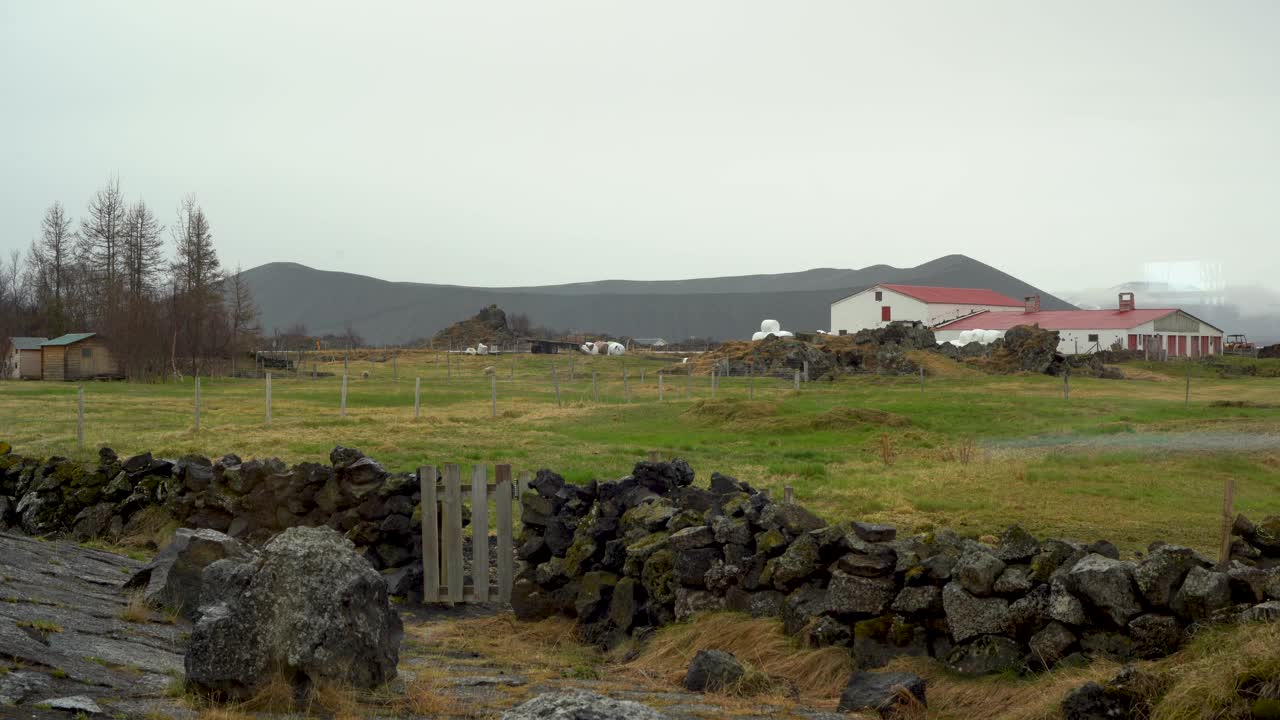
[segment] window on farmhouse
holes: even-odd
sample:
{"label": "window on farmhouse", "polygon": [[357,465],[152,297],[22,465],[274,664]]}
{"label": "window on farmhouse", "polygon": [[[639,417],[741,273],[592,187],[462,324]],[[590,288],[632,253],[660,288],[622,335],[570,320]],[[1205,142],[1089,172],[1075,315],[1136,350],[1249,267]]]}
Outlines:
{"label": "window on farmhouse", "polygon": [[878,301],[882,301],[883,297],[882,296],[882,291],[876,291],[875,294],[875,300]]}
{"label": "window on farmhouse", "polygon": [[92,348],[86,348],[82,348],[81,353],[83,358],[88,358],[92,357]]}
{"label": "window on farmhouse", "polygon": [[1089,334],[1088,337],[1088,341],[1091,342],[1096,342],[1100,339],[1098,334]]}

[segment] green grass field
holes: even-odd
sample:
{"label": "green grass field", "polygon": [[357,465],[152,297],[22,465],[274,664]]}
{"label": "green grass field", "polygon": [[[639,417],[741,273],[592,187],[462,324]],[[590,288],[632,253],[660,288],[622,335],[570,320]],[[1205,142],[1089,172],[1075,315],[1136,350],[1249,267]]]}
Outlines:
{"label": "green grass field", "polygon": [[[1131,549],[1161,538],[1211,550],[1219,534],[1224,479],[1236,479],[1236,508],[1252,516],[1280,513],[1280,379],[1261,377],[1221,378],[1195,372],[1190,403],[1184,405],[1185,382],[1181,366],[1133,366],[1133,380],[1072,379],[1069,400],[1064,400],[1062,380],[1043,376],[989,376],[943,363],[922,389],[918,379],[857,376],[806,384],[797,394],[788,379],[723,379],[713,400],[708,376],[666,375],[664,403],[658,401],[658,370],[673,366],[670,358],[573,357],[575,379],[569,377],[570,356],[557,357],[563,408],[555,405],[550,356],[519,356],[511,378],[512,356],[456,357],[450,374],[440,353],[410,352],[392,362],[351,361],[347,417],[339,417],[340,377],[273,378],[273,422],[266,426],[263,380],[203,378],[200,430],[193,423],[193,383],[87,383],[84,452],[76,449],[76,385],[44,382],[0,382],[0,437],[22,453],[91,457],[102,444],[126,454],[148,450],[167,457],[189,452],[323,461],[334,444],[356,446],[396,471],[438,463],[511,462],[519,471],[549,467],[576,481],[621,477],[651,450],[686,458],[703,480],[716,470],[779,492],[792,485],[798,499],[830,518],[867,518],[917,530],[948,526],[972,534],[993,533],[1016,521],[1035,532],[1087,539],[1104,537]],[[497,417],[491,418],[487,365],[496,368]],[[413,419],[414,377],[422,377],[422,418]],[[631,403],[625,401],[623,367],[630,377]],[[1247,402],[1248,407],[1215,407],[1214,401]],[[600,402],[593,402],[592,372],[597,373]],[[321,371],[342,373],[339,362],[320,365]]]}

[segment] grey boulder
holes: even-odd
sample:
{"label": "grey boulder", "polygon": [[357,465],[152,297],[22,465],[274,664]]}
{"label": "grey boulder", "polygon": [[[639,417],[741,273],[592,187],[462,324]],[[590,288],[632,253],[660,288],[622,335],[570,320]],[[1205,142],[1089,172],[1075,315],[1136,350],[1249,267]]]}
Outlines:
{"label": "grey boulder", "polygon": [[1230,580],[1227,574],[1194,566],[1188,573],[1170,605],[1180,616],[1193,621],[1204,620],[1210,617],[1213,613],[1226,607],[1231,604]]}
{"label": "grey boulder", "polygon": [[689,667],[683,682],[684,688],[697,692],[714,692],[732,688],[745,677],[745,670],[741,663],[730,653],[719,650],[699,650]]}
{"label": "grey boulder", "polygon": [[284,531],[265,546],[260,555],[250,560],[230,558],[213,563],[204,572],[201,616],[192,633],[185,661],[188,686],[217,698],[236,699],[250,695],[275,673],[281,673],[301,692],[323,680],[371,689],[395,677],[403,629],[399,616],[390,606],[384,580],[356,551],[352,543],[330,528],[295,527]]}
{"label": "grey boulder", "polygon": [[854,673],[842,693],[836,712],[854,712],[873,709],[883,715],[891,714],[896,706],[917,702],[921,706],[926,706],[926,681],[918,675],[906,672],[874,672],[860,671]]}
{"label": "grey boulder", "polygon": [[1109,617],[1116,625],[1121,626],[1140,613],[1142,608],[1135,594],[1134,570],[1132,565],[1094,552],[1080,560],[1065,576],[1065,584],[1069,591]]}
{"label": "grey boulder", "polygon": [[1008,602],[1000,598],[976,598],[966,591],[956,581],[944,586],[942,595],[943,605],[947,623],[954,641],[960,642],[979,635],[1004,633],[1010,629],[1010,618]]}
{"label": "grey boulder", "polygon": [[143,588],[143,596],[149,604],[177,609],[185,617],[193,620],[197,618],[203,570],[216,561],[229,558],[248,558],[251,554],[249,548],[238,540],[214,530],[181,528],[177,530],[172,541],[164,547],[152,562],[133,575],[126,583],[127,588]]}

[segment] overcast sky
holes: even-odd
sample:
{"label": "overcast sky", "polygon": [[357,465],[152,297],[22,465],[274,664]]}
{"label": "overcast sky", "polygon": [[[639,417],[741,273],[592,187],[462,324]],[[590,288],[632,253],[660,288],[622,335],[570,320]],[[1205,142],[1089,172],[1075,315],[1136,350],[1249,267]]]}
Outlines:
{"label": "overcast sky", "polygon": [[479,285],[523,285],[614,278],[678,278],[888,264],[907,267],[947,253],[965,253],[1051,290],[1140,280],[1145,261],[1220,261],[1230,281],[1280,285],[1280,5],[1272,0],[820,2],[605,2],[187,2],[0,0],[0,251],[29,244],[46,205],[59,199],[79,216],[94,189],[116,174],[130,198],[144,197],[168,221],[183,194],[194,191],[209,214],[221,258],[230,265],[288,261],[393,279]]}

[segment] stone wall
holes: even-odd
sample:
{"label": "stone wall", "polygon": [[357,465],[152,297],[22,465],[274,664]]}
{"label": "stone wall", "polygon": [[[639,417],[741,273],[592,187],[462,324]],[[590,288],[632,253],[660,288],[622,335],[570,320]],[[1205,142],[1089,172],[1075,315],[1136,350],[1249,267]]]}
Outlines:
{"label": "stone wall", "polygon": [[1048,668],[1101,655],[1119,660],[1165,656],[1177,648],[1198,623],[1280,618],[1280,517],[1254,526],[1240,517],[1229,570],[1221,572],[1192,549],[1155,542],[1139,560],[1122,560],[1113,544],[1037,538],[1015,526],[990,545],[946,531],[900,539],[892,526],[855,522],[830,525],[797,504],[776,502],[735,479],[713,473],[708,490],[693,486],[694,471],[678,459],[670,463],[641,463],[624,479],[575,487],[549,471],[541,471],[522,498],[524,534],[517,554],[521,562],[511,604],[518,616],[529,620],[558,613],[575,616],[586,638],[607,645],[706,610],[727,609],[782,619],[786,630],[812,644],[849,646],[861,667],[876,667],[899,655],[933,655],[964,674]]}
{"label": "stone wall", "polygon": [[155,458],[149,453],[121,459],[113,450],[103,447],[96,462],[79,462],[60,457],[32,458],[15,454],[7,443],[0,442],[0,530],[12,526],[32,535],[68,534],[79,540],[102,537],[113,541],[139,530],[147,516],[141,512],[148,507],[163,507],[184,527],[215,529],[259,545],[280,531],[293,526],[330,526],[345,534],[387,581],[391,594],[421,597],[421,536],[419,483],[412,473],[392,473],[355,449],[336,447],[330,454],[330,464],[304,463],[290,466],[277,459],[243,461],[233,454],[215,460],[191,454],[174,460]]}

